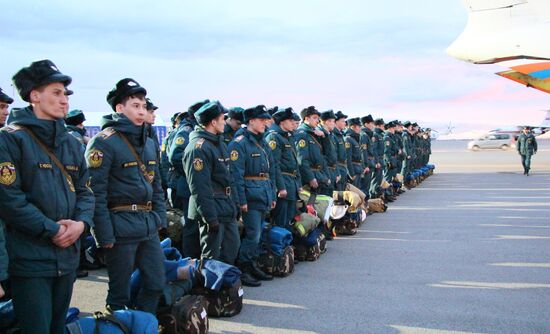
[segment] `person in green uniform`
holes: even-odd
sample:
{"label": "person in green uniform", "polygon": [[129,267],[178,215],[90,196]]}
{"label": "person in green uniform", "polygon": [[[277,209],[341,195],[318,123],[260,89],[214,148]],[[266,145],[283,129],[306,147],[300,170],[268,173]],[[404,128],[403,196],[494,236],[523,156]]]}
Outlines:
{"label": "person in green uniform", "polygon": [[312,192],[319,193],[322,187],[330,185],[331,182],[327,172],[328,171],[327,164],[322,152],[322,146],[320,142],[320,137],[324,134],[316,128],[319,123],[320,113],[313,105],[300,111],[303,122],[297,129],[295,134],[296,138],[297,156],[301,175],[302,185],[307,185]]}
{"label": "person in green uniform", "polygon": [[[404,128],[401,135],[402,136],[403,150],[403,161],[401,170],[401,174],[403,175],[404,180],[407,180],[409,175],[412,170],[412,166],[411,165],[414,158],[413,150],[412,133],[412,124],[410,121],[406,121],[402,124]],[[407,187],[407,183],[405,182],[404,186]]]}
{"label": "person in green uniform", "polygon": [[28,107],[13,111],[8,125],[0,130],[0,220],[4,222],[13,302],[16,317],[23,334],[47,333],[60,334],[65,333],[65,319],[71,298],[76,271],[79,261],[79,236],[93,224],[94,196],[87,184],[89,176],[81,145],[65,128],[64,118],[68,110],[67,86],[72,82],[70,77],[61,73],[51,60],[40,60],[17,72],[13,77],[14,84],[23,100],[29,103]]}
{"label": "person in green uniform", "polygon": [[181,113],[177,112],[171,117],[171,121],[172,127],[169,132],[165,137],[162,142],[161,146],[160,163],[159,167],[161,178],[162,185],[166,200],[166,204],[168,208],[171,208],[174,200],[176,184],[175,186],[175,175],[172,167],[169,161],[167,153],[167,146],[169,146],[172,139],[175,134],[175,129],[177,128],[184,116],[179,117]]}
{"label": "person in green uniform", "polygon": [[[397,160],[397,165],[395,173],[396,175],[400,173],[402,169],[404,156],[403,138],[402,135],[404,127],[402,122],[398,120],[394,120],[393,122],[395,125],[395,131],[393,135],[394,140],[397,145],[398,149]],[[395,182],[391,185],[394,187],[394,194],[398,195],[406,192],[402,188],[400,182]],[[395,176],[394,179],[395,181]]]}
{"label": "person in green uniform", "polygon": [[[2,281],[6,281],[8,278],[8,257],[5,246],[4,225],[0,219],[0,299],[4,296],[5,292],[2,286]],[[5,126],[6,121],[9,114],[8,109],[9,105],[13,103],[14,100],[9,96],[3,92],[0,87],[0,128]]]}
{"label": "person in green uniform", "polygon": [[161,149],[159,140],[158,135],[154,127],[153,127],[155,123],[156,119],[156,110],[159,108],[148,98],[146,98],[146,109],[147,111],[145,120],[146,128],[146,133],[148,137],[152,139],[155,144],[158,157],[160,162],[160,157]]}
{"label": "person in green uniform", "polygon": [[9,105],[13,103],[14,101],[11,97],[4,93],[0,87],[0,128],[5,126],[9,113],[8,109]]}
{"label": "person in green uniform", "polygon": [[70,134],[74,136],[82,145],[84,152],[86,145],[90,139],[87,135],[86,130],[83,124],[86,120],[85,116],[82,110],[75,109],[70,111],[69,111],[65,118],[66,126]]}
{"label": "person in green uniform", "polygon": [[370,187],[372,179],[376,169],[376,163],[374,153],[374,148],[372,144],[373,131],[374,127],[374,121],[372,115],[368,115],[361,118],[361,122],[362,126],[360,136],[360,145],[362,154],[362,158],[364,170],[362,176],[361,185],[360,189],[364,192],[368,200],[369,195]]}
{"label": "person in green uniform", "polygon": [[[114,113],[104,116],[101,121],[101,132],[94,136],[89,143],[85,154],[91,177],[91,184],[96,200],[93,235],[99,247],[103,247],[109,280],[109,288],[106,301],[106,309],[110,312],[126,308],[134,305],[139,310],[155,314],[159,298],[164,287],[165,280],[162,251],[160,245],[158,230],[166,226],[166,209],[158,166],[158,158],[156,145],[146,132],[146,90],[130,77],[119,81],[107,96],[107,101]],[[130,277],[135,269],[139,269],[143,280],[143,286],[135,300],[130,300]]]}
{"label": "person in green uniform", "polygon": [[[244,121],[247,125],[246,129],[230,143],[229,147],[231,164],[230,166],[231,174],[235,182],[236,197],[241,211],[245,232],[239,252],[239,266],[243,272],[259,280],[270,280],[274,277],[265,273],[258,267],[259,246],[263,223],[267,212],[276,206],[276,188],[271,176],[276,175],[271,150],[263,138],[266,124],[271,117],[263,105],[244,110]],[[252,283],[257,286],[257,281]]]}
{"label": "person in green uniform", "polygon": [[321,113],[321,123],[316,127],[323,135],[319,138],[322,148],[322,152],[325,159],[327,168],[326,173],[330,181],[326,184],[321,185],[318,193],[332,197],[335,184],[339,182],[342,177],[338,172],[337,163],[336,139],[333,134],[335,126],[335,121],[336,117],[332,109]]}
{"label": "person in green uniform", "polygon": [[342,111],[338,111],[335,115],[335,127],[333,131],[336,143],[337,161],[337,173],[341,176],[339,180],[335,186],[335,190],[340,191],[344,191],[346,186],[348,176],[347,161],[347,153],[345,143],[344,133],[346,126],[346,120],[348,116],[342,113]]}
{"label": "person in green uniform", "polygon": [[[183,154],[183,164],[191,195],[189,201],[188,217],[197,224],[200,231],[200,246],[199,253],[201,258],[209,258],[219,260],[234,266],[237,257],[240,244],[240,239],[236,221],[237,209],[233,195],[233,182],[229,168],[229,153],[223,137],[225,108],[217,101],[212,101],[204,105],[194,114],[199,125],[189,134],[189,142]],[[244,277],[242,281],[246,281],[248,277]]]}
{"label": "person in green uniform", "polygon": [[522,165],[524,170],[524,175],[528,176],[530,171],[531,165],[531,159],[532,155],[536,154],[538,149],[538,145],[535,136],[531,132],[529,127],[523,127],[522,134],[518,137],[516,145],[518,153],[520,154],[521,158]]}
{"label": "person in green uniform", "polygon": [[[189,142],[189,137],[195,126],[189,119],[183,119],[167,149],[168,158],[173,169],[172,170],[175,175],[176,193],[175,200],[173,203],[174,207],[183,211],[184,222],[182,228],[182,244],[176,246],[181,249],[183,256],[194,258],[199,258],[201,254],[199,225],[197,221],[189,217],[188,211],[191,194],[183,162],[183,158],[185,150]],[[203,106],[209,103],[209,100],[203,100],[196,103],[189,107],[189,114],[195,114]]]}
{"label": "person in green uniform", "polygon": [[[384,172],[384,177],[385,181],[391,185],[397,173],[397,162],[399,150],[397,143],[395,141],[395,129],[396,125],[392,122],[388,122],[386,125],[386,130],[384,134],[383,140],[384,144],[384,161],[385,165]],[[391,186],[385,190],[385,200],[392,203],[395,199],[395,195]]]}
{"label": "person in green uniform", "polygon": [[224,127],[224,132],[223,134],[224,140],[227,145],[234,139],[236,131],[240,129],[243,121],[243,115],[244,109],[239,107],[234,107],[228,110],[227,116],[226,123]]}
{"label": "person in green uniform", "polygon": [[351,183],[359,189],[360,189],[362,180],[361,178],[364,170],[363,166],[362,155],[360,144],[361,122],[359,118],[352,118],[347,120],[348,127],[345,133],[345,145],[347,153],[347,166],[349,179]]}
{"label": "person in green uniform", "polygon": [[301,186],[301,182],[296,151],[296,149],[291,138],[295,126],[293,118],[294,114],[292,108],[282,108],[272,115],[275,123],[268,132],[265,139],[273,155],[275,173],[274,178],[277,191],[277,202],[275,207],[270,214],[274,225],[288,229],[296,214],[296,202],[298,199],[298,193]]}
{"label": "person in green uniform", "polygon": [[374,120],[374,126],[373,135],[371,139],[371,144],[373,148],[373,152],[375,164],[375,169],[373,175],[369,192],[369,198],[379,198],[382,196],[381,185],[383,177],[385,163],[384,162],[384,143],[383,139],[384,133],[384,120],[381,118]]}

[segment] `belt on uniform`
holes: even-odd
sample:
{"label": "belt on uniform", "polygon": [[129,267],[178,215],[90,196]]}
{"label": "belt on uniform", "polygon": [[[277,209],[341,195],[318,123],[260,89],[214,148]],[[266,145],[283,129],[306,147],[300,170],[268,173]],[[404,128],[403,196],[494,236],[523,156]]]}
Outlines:
{"label": "belt on uniform", "polygon": [[314,171],[320,171],[322,170],[322,166],[320,165],[316,165],[310,168],[310,169]]}
{"label": "belt on uniform", "polygon": [[148,212],[152,211],[152,203],[153,202],[149,201],[145,204],[136,204],[114,205],[110,205],[108,206],[109,210],[114,211],[118,211],[139,212]]}
{"label": "belt on uniform", "polygon": [[336,165],[332,166],[328,166],[329,169],[332,170],[336,170]]}
{"label": "belt on uniform", "polygon": [[346,161],[339,161],[337,164],[340,166],[346,167],[347,165]]}
{"label": "belt on uniform", "polygon": [[231,194],[231,187],[224,187],[226,188],[217,189],[213,190],[213,194],[216,195],[220,194],[230,196]]}
{"label": "belt on uniform", "polygon": [[358,165],[362,165],[362,162],[360,161],[352,161],[352,163]]}
{"label": "belt on uniform", "polygon": [[254,175],[244,176],[244,179],[247,180],[257,180],[262,181],[269,180],[269,173],[259,173],[258,175]]}
{"label": "belt on uniform", "polygon": [[287,172],[282,172],[280,173],[287,176],[296,177],[297,173],[296,171],[295,171],[291,173]]}

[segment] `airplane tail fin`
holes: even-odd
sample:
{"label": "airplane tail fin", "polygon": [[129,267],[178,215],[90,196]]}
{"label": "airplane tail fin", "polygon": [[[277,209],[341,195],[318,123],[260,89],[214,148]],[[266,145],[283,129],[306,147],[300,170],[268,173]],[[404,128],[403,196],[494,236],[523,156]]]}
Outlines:
{"label": "airplane tail fin", "polygon": [[540,126],[541,127],[545,127],[550,128],[550,110],[546,110],[546,113],[544,118]]}

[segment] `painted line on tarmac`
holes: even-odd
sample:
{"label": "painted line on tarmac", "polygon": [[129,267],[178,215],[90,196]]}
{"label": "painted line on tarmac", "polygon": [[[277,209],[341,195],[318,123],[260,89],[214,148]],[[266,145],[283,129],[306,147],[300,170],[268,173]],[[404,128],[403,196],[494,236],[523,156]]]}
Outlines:
{"label": "painted line on tarmac", "polygon": [[488,227],[508,227],[527,228],[537,228],[550,229],[550,226],[534,225],[521,225],[503,224],[479,224],[479,226]]}
{"label": "painted line on tarmac", "polygon": [[494,290],[501,289],[511,290],[524,289],[539,289],[543,288],[550,289],[550,284],[542,283],[511,283],[489,282],[458,281],[445,281],[435,284],[427,284],[431,287],[448,288],[477,289],[490,289]]}
{"label": "painted line on tarmac", "polygon": [[504,263],[489,263],[489,265],[494,266],[512,267],[537,268],[550,268],[550,262],[545,263],[541,263],[513,262],[506,262]]}
{"label": "painted line on tarmac", "polygon": [[462,331],[448,330],[434,329],[419,327],[400,326],[396,325],[388,325],[391,327],[399,331],[400,334],[483,334],[481,333],[468,332]]}
{"label": "painted line on tarmac", "polygon": [[539,236],[521,235],[497,235],[497,237],[496,238],[492,238],[489,240],[543,240],[550,239],[550,237],[544,236]]}
{"label": "painted line on tarmac", "polygon": [[290,304],[273,302],[268,301],[256,300],[248,299],[244,299],[243,302],[245,304],[250,305],[268,307],[279,308],[288,309],[286,308],[299,309],[307,309],[307,308],[303,306]]}

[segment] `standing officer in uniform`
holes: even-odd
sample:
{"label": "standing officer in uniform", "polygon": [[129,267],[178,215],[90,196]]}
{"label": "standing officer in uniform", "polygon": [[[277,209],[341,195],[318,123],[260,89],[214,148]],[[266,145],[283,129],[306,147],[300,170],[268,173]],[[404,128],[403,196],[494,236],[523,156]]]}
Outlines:
{"label": "standing officer in uniform", "polygon": [[[161,179],[162,185],[166,200],[166,204],[168,208],[172,207],[173,200],[172,195],[176,196],[175,195],[175,186],[174,182],[175,176],[173,172],[173,169],[169,161],[167,153],[167,146],[169,146],[172,139],[175,134],[175,129],[178,127],[181,120],[180,115],[182,113],[176,112],[171,118],[172,128],[162,141],[161,149],[159,170],[161,175]],[[170,188],[170,192],[168,191]]]}
{"label": "standing officer in uniform", "polygon": [[380,198],[382,195],[381,189],[381,185],[383,177],[384,169],[384,143],[383,139],[384,135],[384,120],[381,118],[374,120],[374,127],[373,136],[371,142],[373,149],[374,158],[375,162],[375,168],[371,184],[369,198]]}
{"label": "standing officer in uniform", "polygon": [[360,189],[361,185],[361,177],[364,170],[363,166],[362,155],[359,142],[360,142],[361,122],[359,118],[352,118],[347,120],[348,128],[345,135],[345,145],[347,153],[347,164],[350,181],[353,185]]}
{"label": "standing officer in uniform", "polygon": [[236,197],[241,210],[245,231],[245,235],[242,240],[239,255],[239,265],[244,273],[247,273],[260,280],[272,280],[273,276],[266,274],[258,267],[257,262],[259,255],[259,246],[262,227],[266,213],[276,205],[276,187],[270,176],[275,176],[274,165],[270,149],[263,139],[266,124],[271,117],[263,104],[246,110],[243,115],[247,128],[243,130],[241,135],[237,136],[229,145],[231,165],[231,175],[235,181]]}
{"label": "standing officer in uniform", "polygon": [[365,194],[368,200],[369,196],[369,191],[372,180],[376,167],[376,163],[374,157],[372,141],[373,134],[372,130],[374,127],[374,120],[370,114],[361,118],[362,126],[360,136],[360,143],[361,147],[363,164],[364,170],[360,188]]}
{"label": "standing officer in uniform", "polygon": [[189,143],[186,148],[183,157],[183,166],[189,185],[191,196],[189,202],[188,216],[198,227],[200,231],[200,245],[199,254],[201,258],[210,258],[234,265],[238,254],[240,239],[236,221],[237,209],[232,194],[232,179],[229,169],[229,154],[223,138],[225,108],[217,100],[204,105],[195,113],[195,117],[199,124],[189,136]]}
{"label": "standing officer in uniform", "polygon": [[66,126],[69,131],[69,134],[73,135],[81,144],[83,148],[83,153],[90,138],[86,134],[86,130],[83,123],[86,119],[82,111],[82,110],[77,109],[69,111],[65,119]]}
{"label": "standing officer in uniform", "polygon": [[410,121],[406,121],[403,123],[404,131],[402,132],[403,154],[403,162],[401,170],[401,174],[402,174],[405,181],[408,176],[411,171],[412,167],[411,165],[414,158],[413,152],[412,133],[412,125]]}
{"label": "standing officer in uniform", "polygon": [[[404,155],[403,136],[402,138],[403,127],[403,123],[398,120],[394,120],[393,122],[395,125],[395,131],[393,135],[394,140],[397,145],[398,149],[397,162],[397,168],[395,172],[396,176],[401,172],[403,164]],[[405,192],[397,183],[393,183],[395,184],[394,189],[397,195],[401,194]]]}
{"label": "standing officer in uniform", "polygon": [[102,117],[102,131],[92,138],[87,147],[86,156],[91,178],[91,184],[96,200],[93,234],[97,244],[105,250],[105,257],[109,279],[109,289],[106,302],[107,311],[119,310],[130,306],[130,277],[136,268],[140,270],[144,283],[134,303],[139,310],[155,314],[159,297],[162,292],[165,280],[162,251],[157,230],[166,226],[166,208],[158,167],[158,159],[155,142],[146,134],[146,90],[133,79],[127,78],[119,81],[107,96],[107,101],[115,113]]}
{"label": "standing officer in uniform", "polygon": [[224,127],[224,131],[223,136],[224,136],[224,140],[227,145],[234,139],[236,131],[240,129],[243,121],[243,115],[244,109],[239,107],[234,107],[228,110],[226,123]]}
{"label": "standing officer in uniform", "polygon": [[5,126],[7,118],[9,114],[8,108],[10,104],[12,104],[14,100],[3,92],[1,88],[0,89],[0,128]]}
{"label": "standing officer in uniform", "polygon": [[522,165],[524,170],[524,175],[529,175],[530,168],[531,162],[531,156],[537,153],[538,147],[535,137],[531,132],[529,127],[525,126],[523,129],[523,133],[518,137],[516,146],[518,152],[521,156]]}
{"label": "standing officer in uniform", "polygon": [[[183,162],[183,158],[184,152],[189,142],[189,137],[195,126],[189,119],[183,119],[180,123],[167,150],[168,159],[172,167],[172,171],[175,175],[176,193],[174,207],[183,211],[184,221],[182,228],[182,244],[180,247],[184,257],[199,258],[201,254],[199,227],[198,222],[190,218],[188,214],[189,204],[191,194]],[[196,103],[189,107],[189,114],[194,114],[203,106],[209,103],[209,100],[204,100]]]}
{"label": "standing officer in uniform", "polygon": [[390,185],[385,192],[385,197],[386,201],[391,202],[395,200],[394,194],[391,186],[396,175],[398,170],[397,159],[399,153],[399,149],[394,139],[395,135],[395,125],[393,122],[389,122],[386,126],[386,131],[383,138],[384,144],[384,160],[385,164],[384,173],[384,178]]}
{"label": "standing officer in uniform", "polygon": [[274,177],[277,190],[277,202],[275,207],[271,214],[274,225],[285,228],[290,229],[290,224],[296,214],[296,202],[298,199],[298,193],[301,186],[301,182],[297,157],[294,144],[291,138],[294,127],[293,112],[292,108],[282,108],[273,114],[274,124],[269,131],[265,140],[272,151],[275,173]]}
{"label": "standing officer in uniform", "polygon": [[340,110],[335,115],[335,128],[333,132],[336,143],[337,161],[337,173],[341,176],[339,180],[335,186],[335,190],[340,191],[344,191],[347,181],[348,170],[347,167],[347,155],[345,143],[344,132],[345,131],[347,115],[343,114]]}
{"label": "standing officer in uniform", "polygon": [[155,122],[156,118],[156,114],[155,113],[158,108],[149,98],[146,98],[146,108],[147,112],[145,120],[146,128],[146,132],[147,136],[153,140],[155,144],[157,152],[158,158],[160,161],[160,154],[161,150],[158,135],[156,131],[153,126]]}
{"label": "standing officer in uniform", "polygon": [[298,128],[296,132],[296,141],[298,162],[300,167],[301,179],[303,185],[308,185],[311,191],[318,193],[322,187],[330,184],[330,179],[327,174],[327,165],[322,152],[322,147],[319,140],[319,132],[315,130],[319,122],[320,114],[313,105],[300,111],[303,122]]}
{"label": "standing officer in uniform", "polygon": [[64,118],[68,110],[67,86],[71,83],[71,78],[61,73],[51,60],[40,60],[14,74],[13,81],[22,99],[31,105],[13,112],[8,126],[0,130],[0,219],[5,223],[9,270],[15,314],[23,334],[48,333],[60,334],[65,333],[65,319],[71,298],[76,271],[79,261],[79,236],[92,225],[94,202],[93,192],[86,185],[89,178],[81,145],[65,128]]}
{"label": "standing officer in uniform", "polygon": [[337,163],[336,140],[333,134],[333,131],[335,127],[335,121],[336,117],[332,109],[321,113],[321,124],[316,128],[324,134],[319,138],[322,148],[323,155],[325,159],[328,169],[326,173],[330,181],[328,184],[325,184],[320,187],[319,193],[325,195],[332,197],[334,185],[341,180],[341,175],[338,174]]}

